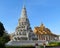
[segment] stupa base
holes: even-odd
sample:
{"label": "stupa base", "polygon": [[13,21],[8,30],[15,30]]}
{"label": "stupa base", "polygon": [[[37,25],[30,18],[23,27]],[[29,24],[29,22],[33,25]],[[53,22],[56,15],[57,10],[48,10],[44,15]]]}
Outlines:
{"label": "stupa base", "polygon": [[36,40],[38,41],[34,40],[36,41],[32,40],[23,40],[19,41],[9,41],[7,44],[6,42],[6,46],[25,46],[30,45],[35,46],[36,42],[38,45],[43,45],[43,43],[48,44],[48,42],[44,40],[38,40],[40,41]]}

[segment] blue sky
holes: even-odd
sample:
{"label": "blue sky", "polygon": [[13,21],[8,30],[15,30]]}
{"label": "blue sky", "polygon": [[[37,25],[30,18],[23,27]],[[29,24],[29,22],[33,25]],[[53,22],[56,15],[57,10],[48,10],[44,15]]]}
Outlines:
{"label": "blue sky", "polygon": [[[54,34],[58,34],[59,36],[60,32],[60,0],[25,0],[26,10],[27,8],[27,14],[30,21],[30,26],[31,24],[32,29],[34,29],[34,27],[39,26],[40,26],[40,25],[42,21],[44,25],[51,30]],[[11,33],[15,31],[16,27],[18,24],[18,20],[20,17],[21,11],[23,4],[24,1],[22,0],[0,0],[0,21],[3,23],[5,28],[8,32],[9,33]]]}

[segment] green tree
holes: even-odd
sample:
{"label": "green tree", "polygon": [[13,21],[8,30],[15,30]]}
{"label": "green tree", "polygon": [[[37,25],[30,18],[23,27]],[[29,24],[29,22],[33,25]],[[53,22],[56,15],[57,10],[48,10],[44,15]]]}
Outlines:
{"label": "green tree", "polygon": [[10,39],[10,37],[8,33],[7,34],[7,30],[6,32],[5,29],[2,23],[0,21],[0,48],[5,48],[5,43],[9,41]]}
{"label": "green tree", "polygon": [[3,36],[5,29],[2,23],[0,21],[0,37]]}

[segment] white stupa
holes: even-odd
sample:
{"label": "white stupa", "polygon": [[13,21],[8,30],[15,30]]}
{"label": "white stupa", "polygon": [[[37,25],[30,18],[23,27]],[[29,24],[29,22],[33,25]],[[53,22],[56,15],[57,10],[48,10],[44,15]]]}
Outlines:
{"label": "white stupa", "polygon": [[21,16],[18,22],[18,26],[17,26],[14,34],[13,35],[13,39],[14,41],[17,40],[15,41],[26,40],[32,40],[33,31],[32,30],[30,26],[29,19],[27,18],[27,14],[25,6],[23,6],[21,14]]}

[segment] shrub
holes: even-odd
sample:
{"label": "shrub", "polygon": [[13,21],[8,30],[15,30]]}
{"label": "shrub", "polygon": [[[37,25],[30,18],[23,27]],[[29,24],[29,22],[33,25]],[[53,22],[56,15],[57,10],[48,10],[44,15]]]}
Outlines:
{"label": "shrub", "polygon": [[60,46],[60,42],[51,42],[47,45],[50,46]]}

